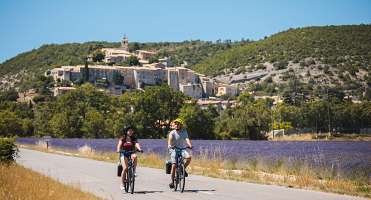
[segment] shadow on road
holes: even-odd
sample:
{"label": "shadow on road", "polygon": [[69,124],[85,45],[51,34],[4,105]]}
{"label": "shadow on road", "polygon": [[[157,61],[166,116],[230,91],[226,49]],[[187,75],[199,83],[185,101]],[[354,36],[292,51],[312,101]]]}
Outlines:
{"label": "shadow on road", "polygon": [[165,191],[136,191],[133,193],[138,194],[146,194],[157,193],[161,193]]}
{"label": "shadow on road", "polygon": [[194,189],[196,190],[184,190],[184,192],[194,193],[203,192],[212,192],[217,191],[215,189],[209,190],[200,190]]}

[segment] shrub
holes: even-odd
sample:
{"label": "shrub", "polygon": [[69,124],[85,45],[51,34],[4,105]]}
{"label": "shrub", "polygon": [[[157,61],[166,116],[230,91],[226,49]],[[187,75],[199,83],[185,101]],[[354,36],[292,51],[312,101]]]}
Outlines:
{"label": "shrub", "polygon": [[285,69],[287,68],[288,62],[286,61],[281,61],[279,62],[275,62],[273,65],[276,70],[280,70]]}
{"label": "shrub", "polygon": [[0,138],[0,162],[11,162],[15,161],[15,160],[18,155],[18,151],[19,151],[16,145],[15,144],[15,139],[13,138]]}
{"label": "shrub", "polygon": [[256,67],[259,71],[259,69],[264,70],[266,70],[266,66],[265,65],[260,63],[260,65],[259,63]]}

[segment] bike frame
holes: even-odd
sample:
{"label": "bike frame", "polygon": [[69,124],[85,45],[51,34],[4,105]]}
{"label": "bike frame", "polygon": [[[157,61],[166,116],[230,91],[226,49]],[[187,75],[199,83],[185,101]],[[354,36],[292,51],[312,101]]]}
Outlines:
{"label": "bike frame", "polygon": [[123,183],[126,192],[129,192],[129,188],[132,195],[134,192],[135,177],[134,172],[133,159],[132,161],[131,155],[137,151],[120,151],[120,153],[126,154],[129,156],[124,156],[128,158],[128,167],[127,165],[128,170],[127,170],[126,174],[123,175],[126,176],[126,182]]}
{"label": "bike frame", "polygon": [[176,159],[175,166],[175,175],[174,179],[175,183],[174,187],[174,191],[177,191],[179,184],[179,189],[181,193],[184,191],[185,181],[185,174],[184,159],[182,155],[182,151],[187,149],[188,148],[184,148],[173,147],[172,149],[176,150],[175,151],[175,161]]}

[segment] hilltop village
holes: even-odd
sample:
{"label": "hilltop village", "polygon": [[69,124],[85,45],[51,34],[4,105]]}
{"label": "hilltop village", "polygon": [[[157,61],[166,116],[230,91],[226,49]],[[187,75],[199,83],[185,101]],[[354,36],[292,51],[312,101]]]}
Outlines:
{"label": "hilltop village", "polygon": [[[62,66],[59,68],[55,68],[46,72],[46,76],[52,76],[56,83],[68,82],[69,87],[55,85],[54,94],[56,96],[66,91],[74,89],[73,84],[79,81],[85,80],[105,90],[114,95],[119,95],[126,91],[136,89],[142,90],[146,86],[165,84],[178,91],[182,92],[186,95],[195,99],[199,99],[213,97],[230,96],[234,96],[238,95],[238,88],[234,86],[209,78],[202,74],[197,73],[183,66],[172,66],[167,57],[159,59],[155,62],[150,63],[149,59],[157,54],[155,52],[140,50],[133,52],[129,52],[128,42],[128,38],[124,37],[119,48],[102,48],[101,50],[104,54],[103,64],[89,64],[73,66]],[[133,58],[139,61],[137,65],[133,66],[129,66],[111,65],[124,62]],[[91,55],[87,60],[89,63],[93,63],[93,59]]]}

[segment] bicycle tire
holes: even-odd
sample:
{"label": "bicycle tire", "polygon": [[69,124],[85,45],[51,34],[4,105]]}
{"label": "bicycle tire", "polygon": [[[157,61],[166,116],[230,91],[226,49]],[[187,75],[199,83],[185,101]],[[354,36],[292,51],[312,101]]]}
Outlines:
{"label": "bicycle tire", "polygon": [[135,180],[135,176],[134,169],[132,166],[130,170],[131,171],[130,175],[131,173],[130,185],[130,189],[132,195],[134,192]]}
{"label": "bicycle tire", "polygon": [[124,177],[125,175],[126,177],[126,181],[123,183],[124,187],[126,193],[128,193],[129,189],[129,178],[128,173],[125,173]]}
{"label": "bicycle tire", "polygon": [[176,167],[175,170],[174,185],[174,191],[177,191],[179,182],[179,174],[178,167]]}
{"label": "bicycle tire", "polygon": [[185,169],[184,164],[181,164],[179,168],[180,168],[179,181],[179,189],[181,193],[183,193],[185,186]]}

